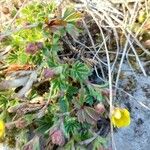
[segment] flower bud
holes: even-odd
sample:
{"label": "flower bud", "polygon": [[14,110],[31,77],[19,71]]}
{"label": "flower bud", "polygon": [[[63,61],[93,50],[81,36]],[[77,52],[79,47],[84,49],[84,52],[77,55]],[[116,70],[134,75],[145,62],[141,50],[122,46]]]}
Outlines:
{"label": "flower bud", "polygon": [[100,114],[104,112],[105,112],[105,108],[103,104],[102,103],[98,103],[95,107],[95,110]]}
{"label": "flower bud", "polygon": [[31,54],[35,54],[37,52],[38,48],[36,44],[34,43],[28,43],[26,47],[26,51],[25,49],[26,53]]}
{"label": "flower bud", "polygon": [[38,49],[42,49],[43,47],[43,43],[41,42],[37,42],[36,44],[38,48]]}
{"label": "flower bud", "polygon": [[59,129],[55,130],[51,135],[52,141],[52,143],[57,145],[62,146],[65,144],[65,138],[61,130]]}
{"label": "flower bud", "polygon": [[55,72],[51,69],[46,68],[45,70],[44,68],[44,77],[47,78],[52,78],[55,74]]}

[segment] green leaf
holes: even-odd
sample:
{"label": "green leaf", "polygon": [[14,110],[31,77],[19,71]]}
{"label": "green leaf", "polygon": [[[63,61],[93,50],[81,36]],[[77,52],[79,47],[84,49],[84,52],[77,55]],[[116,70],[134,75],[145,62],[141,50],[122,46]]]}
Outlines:
{"label": "green leaf", "polygon": [[61,49],[59,45],[57,44],[53,44],[52,46],[51,44],[51,49],[53,52],[57,52]]}
{"label": "green leaf", "polygon": [[52,41],[53,45],[58,45],[58,44],[60,37],[59,35],[55,34],[53,36],[53,43]]}
{"label": "green leaf", "polygon": [[7,95],[4,95],[6,94],[0,91],[0,96],[1,94],[0,99],[0,108],[5,108],[5,110],[8,102],[9,102],[8,99]]}
{"label": "green leaf", "polygon": [[73,95],[78,93],[78,91],[79,91],[77,87],[71,86],[69,85],[66,92],[66,97],[70,100],[74,99],[73,98]]}
{"label": "green leaf", "polygon": [[75,150],[74,140],[72,139],[65,145],[64,149],[67,150]]}
{"label": "green leaf", "polygon": [[94,100],[93,96],[89,95],[86,97],[86,103],[88,103],[91,107],[93,105],[94,101]]}
{"label": "green leaf", "polygon": [[70,119],[70,117],[66,117],[64,125],[65,127],[65,129],[67,133],[71,133],[74,134],[77,130],[79,128],[79,124],[76,118],[75,117],[71,117]]}
{"label": "green leaf", "polygon": [[51,129],[51,127],[53,123],[53,117],[49,109],[48,108],[48,113],[43,117],[42,118],[35,121],[38,126],[39,127],[35,130],[38,132],[42,133],[42,134],[46,132],[50,127]]}
{"label": "green leaf", "polygon": [[10,53],[6,59],[7,59],[8,63],[17,63],[18,61],[18,55],[17,51],[14,51],[10,52]]}
{"label": "green leaf", "polygon": [[35,115],[33,114],[26,114],[23,118],[26,120],[27,124],[31,124],[32,122],[35,117]]}
{"label": "green leaf", "polygon": [[92,135],[89,131],[90,125],[87,123],[83,123],[81,124],[80,122],[80,125],[78,129],[73,135],[74,140],[77,142],[83,141],[90,138]]}
{"label": "green leaf", "polygon": [[62,100],[61,98],[59,102],[60,108],[60,110],[64,113],[69,111],[69,104],[66,98],[62,98]]}
{"label": "green leaf", "polygon": [[80,32],[75,26],[74,24],[68,23],[66,27],[66,31],[72,36],[75,38],[77,38],[79,36],[79,32]]}
{"label": "green leaf", "polygon": [[70,70],[70,74],[72,78],[76,81],[76,80],[81,81],[83,81],[87,79],[90,74],[90,71],[88,67],[87,68],[87,64],[86,66],[85,64],[78,61],[73,64],[71,69]]}
{"label": "green leaf", "polygon": [[81,146],[76,146],[76,150],[87,150],[85,147]]}
{"label": "green leaf", "polygon": [[53,69],[56,74],[62,74],[63,70],[63,66],[59,66],[57,67],[56,67]]}
{"label": "green leaf", "polygon": [[100,102],[102,102],[103,98],[103,97],[100,90],[99,90],[95,88],[93,87],[95,86],[87,85],[89,92],[90,95],[94,97],[94,98]]}
{"label": "green leaf", "polygon": [[39,137],[38,136],[34,136],[29,142],[24,145],[23,150],[28,150],[29,146],[32,150],[40,150],[40,146]]}
{"label": "green leaf", "polygon": [[107,142],[106,138],[103,138],[99,136],[94,140],[93,146],[93,150],[96,150],[106,147],[107,143]]}
{"label": "green leaf", "polygon": [[47,4],[41,3],[37,3],[35,2],[33,3],[29,5],[28,5],[22,9],[21,13],[23,20],[24,20],[30,23],[44,22],[45,18],[47,17],[54,12],[56,8],[56,4],[52,2],[52,3]]}
{"label": "green leaf", "polygon": [[64,79],[63,81],[61,77],[59,77],[51,81],[51,84],[53,84],[53,89],[60,90],[65,90],[67,87],[66,81]]}
{"label": "green leaf", "polygon": [[73,8],[70,8],[66,9],[65,13],[64,11],[63,19],[68,22],[75,22],[82,18],[82,14],[80,12],[76,12]]}
{"label": "green leaf", "polygon": [[28,129],[23,129],[25,130],[22,130],[18,133],[20,134],[15,135],[15,138],[20,140],[17,140],[17,145],[16,149],[21,149],[19,148],[24,147],[22,146],[28,142]]}
{"label": "green leaf", "polygon": [[28,60],[28,56],[23,52],[22,51],[18,58],[18,61],[22,64],[26,64]]}
{"label": "green leaf", "polygon": [[48,128],[52,127],[48,124],[43,123],[43,125],[41,125],[35,130],[38,132],[42,133],[42,134],[46,132],[48,130],[50,129]]}

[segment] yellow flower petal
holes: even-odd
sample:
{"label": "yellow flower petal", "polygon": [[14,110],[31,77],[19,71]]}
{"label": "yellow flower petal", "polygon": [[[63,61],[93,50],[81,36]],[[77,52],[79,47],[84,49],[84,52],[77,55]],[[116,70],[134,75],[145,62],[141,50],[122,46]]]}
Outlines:
{"label": "yellow flower petal", "polygon": [[114,112],[114,116],[116,119],[120,119],[121,117],[121,113],[119,109],[118,109]]}
{"label": "yellow flower petal", "polygon": [[3,121],[1,119],[0,122],[0,138],[3,138],[5,133],[5,125]]}
{"label": "yellow flower petal", "polygon": [[115,108],[113,112],[111,117],[111,121],[113,125],[119,128],[129,126],[130,124],[130,114],[128,110],[127,109],[119,108]]}

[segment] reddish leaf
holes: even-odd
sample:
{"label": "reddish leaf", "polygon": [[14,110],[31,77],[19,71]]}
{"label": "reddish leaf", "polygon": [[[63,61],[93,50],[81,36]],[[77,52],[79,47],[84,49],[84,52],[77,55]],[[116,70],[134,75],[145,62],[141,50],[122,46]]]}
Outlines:
{"label": "reddish leaf", "polygon": [[93,125],[93,124],[97,124],[96,123],[99,118],[99,114],[100,113],[96,112],[97,111],[93,108],[85,106],[84,108],[77,111],[77,113],[78,121],[82,123],[85,122],[86,122]]}
{"label": "reddish leaf", "polygon": [[67,22],[61,19],[55,19],[48,21],[47,19],[46,22],[47,26],[50,30],[54,31],[60,28],[65,27],[66,27],[67,23]]}
{"label": "reddish leaf", "polygon": [[85,116],[84,111],[85,110],[82,109],[78,110],[77,114],[78,120],[78,121],[82,123],[85,122]]}
{"label": "reddish leaf", "polygon": [[32,139],[27,143],[24,145],[22,149],[25,150],[39,150],[40,149],[39,138],[38,136],[34,136],[33,139]]}
{"label": "reddish leaf", "polygon": [[87,114],[94,120],[97,121],[99,119],[99,115],[94,108],[89,107],[85,107],[84,109]]}
{"label": "reddish leaf", "polygon": [[4,72],[7,74],[10,74],[17,71],[25,70],[25,71],[29,70],[33,70],[34,66],[32,65],[26,64],[28,65],[23,65],[14,64],[10,65]]}

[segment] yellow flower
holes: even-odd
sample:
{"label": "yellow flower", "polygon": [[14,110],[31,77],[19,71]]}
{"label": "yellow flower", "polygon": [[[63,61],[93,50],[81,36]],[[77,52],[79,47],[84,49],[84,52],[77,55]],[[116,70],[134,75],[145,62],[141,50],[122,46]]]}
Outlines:
{"label": "yellow flower", "polygon": [[1,119],[0,122],[0,138],[3,138],[5,133],[5,125],[3,121]]}
{"label": "yellow flower", "polygon": [[130,124],[130,114],[128,110],[127,109],[119,108],[115,108],[112,113],[111,117],[111,121],[113,125],[119,128],[129,126]]}

